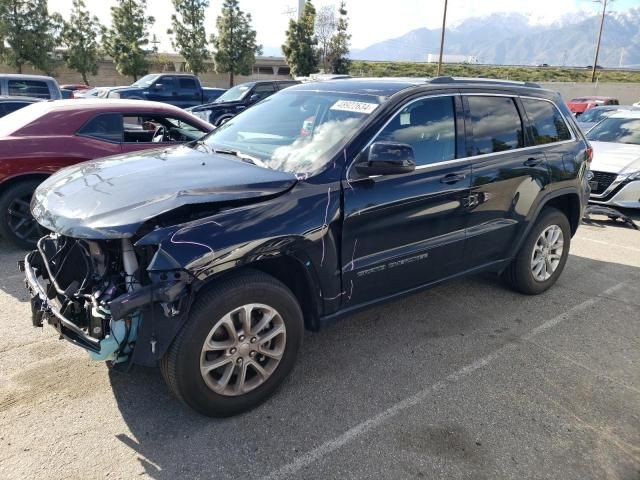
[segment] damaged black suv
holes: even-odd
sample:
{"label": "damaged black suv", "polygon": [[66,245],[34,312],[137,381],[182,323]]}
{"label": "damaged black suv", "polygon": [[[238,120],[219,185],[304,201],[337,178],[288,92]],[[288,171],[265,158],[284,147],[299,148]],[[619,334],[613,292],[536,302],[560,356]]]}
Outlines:
{"label": "damaged black suv", "polygon": [[587,174],[592,151],[558,95],[534,84],[441,77],[427,80],[351,79],[298,85],[279,92],[226,123],[204,139],[191,144],[90,161],[59,171],[38,187],[31,204],[33,216],[51,232],[21,264],[31,294],[34,326],[47,321],[66,339],[117,368],[159,364],[169,387],[187,404],[205,415],[227,416],[252,408],[269,396],[292,369],[305,328],[313,330],[354,311],[470,273],[489,270],[501,274],[514,289],[530,295],[547,290],[561,274],[589,192]]}

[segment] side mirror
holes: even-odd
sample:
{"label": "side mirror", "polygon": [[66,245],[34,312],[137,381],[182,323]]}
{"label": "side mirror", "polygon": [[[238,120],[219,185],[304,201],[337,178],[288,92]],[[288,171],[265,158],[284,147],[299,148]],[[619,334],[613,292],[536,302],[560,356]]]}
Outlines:
{"label": "side mirror", "polygon": [[355,165],[357,172],[364,175],[391,175],[408,173],[415,170],[415,158],[413,149],[410,145],[406,144],[391,142],[381,142],[374,142],[369,148],[366,160]]}
{"label": "side mirror", "polygon": [[252,94],[249,99],[249,103],[251,104],[255,103],[259,101],[259,96],[256,94]]}
{"label": "side mirror", "polygon": [[154,83],[153,89],[156,90],[161,90],[163,88],[163,84],[161,83],[156,83],[155,85]]}

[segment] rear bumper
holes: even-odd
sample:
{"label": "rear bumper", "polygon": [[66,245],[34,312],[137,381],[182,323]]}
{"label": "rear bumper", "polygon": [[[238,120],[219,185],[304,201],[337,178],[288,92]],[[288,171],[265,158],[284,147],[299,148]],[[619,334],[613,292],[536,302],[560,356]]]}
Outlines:
{"label": "rear bumper", "polygon": [[596,204],[613,206],[625,208],[640,208],[640,180],[634,180],[619,186],[610,194],[605,197],[599,197],[591,196],[590,202]]}

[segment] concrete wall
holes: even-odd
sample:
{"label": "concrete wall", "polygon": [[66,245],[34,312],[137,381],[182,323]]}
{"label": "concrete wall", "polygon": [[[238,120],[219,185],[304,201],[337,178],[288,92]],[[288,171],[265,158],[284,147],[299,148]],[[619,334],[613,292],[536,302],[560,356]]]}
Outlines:
{"label": "concrete wall", "polygon": [[610,96],[619,99],[620,104],[631,104],[640,101],[640,83],[588,83],[566,82],[538,82],[542,87],[559,92],[566,101],[576,97],[593,95]]}
{"label": "concrete wall", "polygon": [[[289,72],[284,59],[272,57],[258,57],[251,76],[236,76],[234,80],[235,84],[258,79],[290,79]],[[98,74],[88,78],[91,85],[96,86],[109,86],[130,85],[134,78],[121,75],[116,71],[115,66],[111,60],[107,59],[100,62]],[[151,66],[150,72],[161,72],[182,71],[183,59],[176,55],[167,55],[161,54],[162,62]],[[228,88],[229,84],[228,74],[218,74],[212,71],[198,75],[204,86]],[[65,66],[61,66],[56,69],[55,77],[59,84],[82,83],[81,75]],[[23,74],[45,74],[26,65],[23,69]],[[0,64],[0,73],[16,73],[13,68]],[[213,63],[209,67],[213,69]]]}

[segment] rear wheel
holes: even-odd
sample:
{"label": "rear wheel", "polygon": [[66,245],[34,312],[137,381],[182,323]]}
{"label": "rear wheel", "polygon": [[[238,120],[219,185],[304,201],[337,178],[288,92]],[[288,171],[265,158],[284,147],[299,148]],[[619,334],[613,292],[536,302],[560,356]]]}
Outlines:
{"label": "rear wheel", "polygon": [[253,408],[268,398],[292,369],[302,340],[303,326],[302,314],[296,299],[288,288],[271,276],[258,272],[246,272],[225,280],[203,293],[193,306],[189,319],[161,361],[161,370],[168,385],[182,401],[204,415],[217,417],[230,416]]}
{"label": "rear wheel", "polygon": [[31,214],[30,207],[31,198],[35,190],[41,181],[35,180],[31,180],[15,184],[7,189],[0,197],[0,234],[7,240],[18,247],[26,249],[31,249],[35,248],[37,240],[46,234],[46,229],[39,225]]}
{"label": "rear wheel", "polygon": [[571,239],[571,232],[568,219],[561,211],[550,207],[543,210],[527,237],[516,257],[503,273],[503,277],[508,284],[516,290],[526,294],[538,294],[544,292],[554,284],[562,272],[568,257]]}

